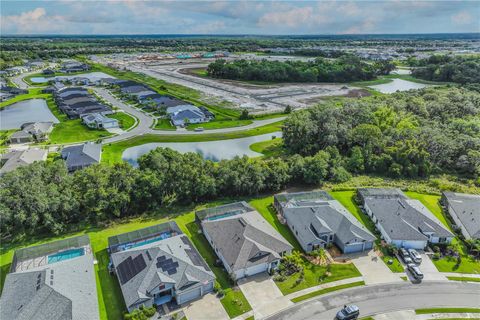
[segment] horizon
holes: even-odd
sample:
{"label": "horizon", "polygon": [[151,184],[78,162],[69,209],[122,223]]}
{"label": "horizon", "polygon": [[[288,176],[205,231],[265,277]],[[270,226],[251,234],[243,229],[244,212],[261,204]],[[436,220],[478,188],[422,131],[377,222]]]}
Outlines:
{"label": "horizon", "polygon": [[264,36],[361,35],[398,35],[480,33],[480,12],[477,1],[143,1],[127,0],[68,2],[59,0],[49,1],[14,1],[2,0],[1,25],[2,35],[183,35],[239,35]]}

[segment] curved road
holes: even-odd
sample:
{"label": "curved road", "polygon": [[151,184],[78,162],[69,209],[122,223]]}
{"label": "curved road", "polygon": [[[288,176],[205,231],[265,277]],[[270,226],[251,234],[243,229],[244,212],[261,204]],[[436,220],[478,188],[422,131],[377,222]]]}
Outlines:
{"label": "curved road", "polygon": [[451,281],[447,282],[425,282],[414,285],[410,283],[388,284],[361,287],[321,296],[315,299],[300,303],[267,318],[273,320],[281,320],[334,319],[336,313],[346,304],[355,304],[360,307],[361,317],[377,314],[400,310],[425,308],[432,307],[467,307],[478,308],[480,305],[480,284]]}

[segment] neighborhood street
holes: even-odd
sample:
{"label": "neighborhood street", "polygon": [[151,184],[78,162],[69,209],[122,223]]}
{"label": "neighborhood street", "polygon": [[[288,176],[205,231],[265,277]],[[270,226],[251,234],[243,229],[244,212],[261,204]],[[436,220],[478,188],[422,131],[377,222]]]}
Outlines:
{"label": "neighborhood street", "polygon": [[480,304],[480,284],[456,282],[426,282],[416,285],[405,282],[406,283],[376,285],[363,287],[320,296],[320,297],[293,306],[283,311],[266,318],[278,320],[329,319],[333,319],[338,311],[346,304],[356,304],[360,309],[361,317],[376,314],[389,312],[397,310],[414,309],[430,307],[466,307],[477,308]]}

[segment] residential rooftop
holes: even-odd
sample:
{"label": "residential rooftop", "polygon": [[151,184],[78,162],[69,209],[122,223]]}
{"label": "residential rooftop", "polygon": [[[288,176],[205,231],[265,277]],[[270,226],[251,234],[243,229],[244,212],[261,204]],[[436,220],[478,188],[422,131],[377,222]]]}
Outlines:
{"label": "residential rooftop", "polygon": [[451,192],[444,192],[443,195],[448,200],[448,205],[452,208],[462,225],[465,229],[471,238],[475,238],[476,239],[480,238],[480,195],[467,194]]}

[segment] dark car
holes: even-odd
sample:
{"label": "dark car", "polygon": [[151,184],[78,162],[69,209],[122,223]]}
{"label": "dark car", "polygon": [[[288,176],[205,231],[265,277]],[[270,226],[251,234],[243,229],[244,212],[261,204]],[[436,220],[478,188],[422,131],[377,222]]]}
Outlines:
{"label": "dark car", "polygon": [[335,319],[342,320],[347,320],[358,319],[359,315],[359,310],[358,306],[354,305],[350,305],[348,306],[344,306],[344,308],[337,313]]}
{"label": "dark car", "polygon": [[413,261],[409,255],[408,251],[406,249],[402,248],[399,250],[399,254],[405,264],[408,264],[406,265],[413,263]]}
{"label": "dark car", "polygon": [[423,274],[417,265],[416,265],[412,263],[407,266],[409,271],[415,279],[419,280],[423,279],[424,275]]}

